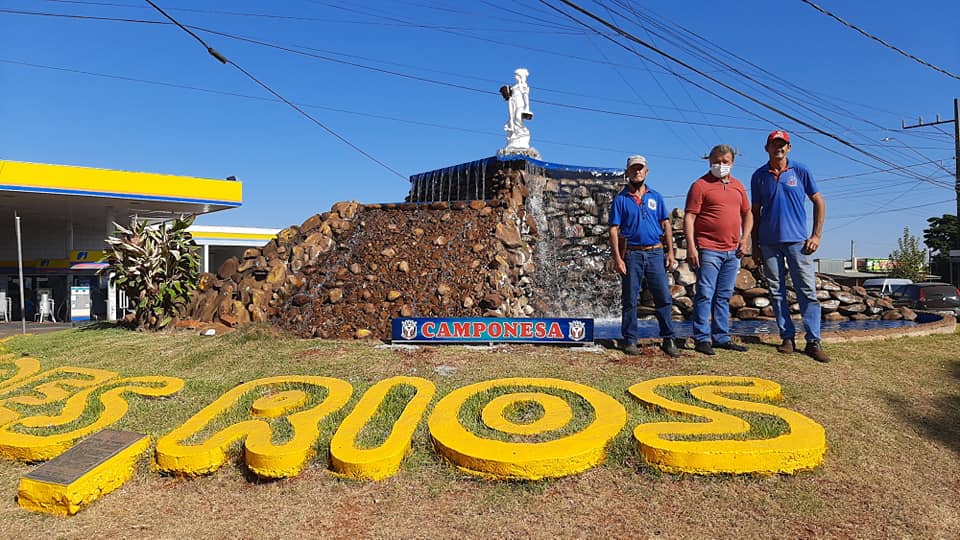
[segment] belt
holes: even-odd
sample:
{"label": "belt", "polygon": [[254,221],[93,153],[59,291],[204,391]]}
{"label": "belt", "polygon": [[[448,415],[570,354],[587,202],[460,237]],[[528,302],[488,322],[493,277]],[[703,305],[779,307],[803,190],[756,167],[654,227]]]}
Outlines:
{"label": "belt", "polygon": [[626,250],[635,250],[648,251],[664,247],[659,242],[658,244],[645,246],[635,245],[628,245]]}

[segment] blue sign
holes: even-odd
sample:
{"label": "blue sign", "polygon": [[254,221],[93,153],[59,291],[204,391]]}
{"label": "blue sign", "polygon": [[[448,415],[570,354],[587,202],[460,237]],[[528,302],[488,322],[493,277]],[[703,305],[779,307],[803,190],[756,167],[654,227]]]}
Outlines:
{"label": "blue sign", "polygon": [[594,322],[592,318],[394,318],[392,322],[392,339],[394,343],[476,343],[499,342],[522,343],[558,343],[573,344],[592,343],[594,334]]}

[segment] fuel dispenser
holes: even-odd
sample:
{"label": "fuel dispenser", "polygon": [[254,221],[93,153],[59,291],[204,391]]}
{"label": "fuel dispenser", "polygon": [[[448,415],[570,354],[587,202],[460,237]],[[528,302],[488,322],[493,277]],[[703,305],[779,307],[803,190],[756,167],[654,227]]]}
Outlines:
{"label": "fuel dispenser", "polygon": [[92,307],[91,294],[91,287],[89,282],[78,282],[74,285],[70,287],[70,317],[71,321],[87,321],[91,319],[91,311]]}

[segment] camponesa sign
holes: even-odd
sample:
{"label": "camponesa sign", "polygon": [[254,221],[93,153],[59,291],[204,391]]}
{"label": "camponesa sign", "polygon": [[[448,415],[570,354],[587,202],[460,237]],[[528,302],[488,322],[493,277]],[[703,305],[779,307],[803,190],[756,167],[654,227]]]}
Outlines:
{"label": "camponesa sign", "polygon": [[392,322],[392,341],[402,343],[485,343],[490,342],[579,344],[592,343],[594,338],[594,321],[590,318],[394,318]]}

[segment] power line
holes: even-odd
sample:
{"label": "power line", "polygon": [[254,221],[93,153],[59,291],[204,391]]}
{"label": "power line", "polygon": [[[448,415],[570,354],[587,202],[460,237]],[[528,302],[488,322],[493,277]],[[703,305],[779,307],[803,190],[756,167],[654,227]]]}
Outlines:
{"label": "power line", "polygon": [[402,174],[367,152],[321,122],[258,79],[238,64],[228,59],[207,44],[202,38],[173,18],[151,0],[144,0],[169,20],[191,36],[207,49],[208,53],[222,63],[232,65],[246,76],[305,117],[329,133],[361,154],[404,180],[408,180],[408,177]]}
{"label": "power line", "polygon": [[[716,78],[643,40],[575,3],[569,0],[559,0],[564,4],[613,31],[620,36],[690,70],[732,92],[758,105],[831,139],[857,152],[891,167],[896,164],[863,149],[846,140],[840,136],[817,127],[781,109],[756,98]],[[541,3],[624,48],[628,51],[638,56],[642,56],[639,52],[623,45],[606,35],[552,5],[545,0],[539,0]],[[680,76],[683,80],[754,116],[765,119],[760,115],[726,98],[704,86],[686,77]],[[844,155],[805,137],[801,137],[815,145],[831,152],[868,166],[877,167],[865,162]],[[918,181],[929,182],[928,178],[917,175],[913,175]]]}
{"label": "power line", "polygon": [[[273,98],[168,82],[60,67],[0,58],[0,63],[10,64],[75,74],[164,87],[182,90],[187,90],[231,97],[275,103],[282,102]],[[488,136],[503,137],[502,132],[492,132],[410,119],[300,102],[295,102],[302,107],[316,109],[407,124]],[[614,153],[621,155],[633,152],[633,150],[610,148],[539,138],[542,143]],[[702,162],[701,158],[686,157],[662,154],[646,153],[651,157],[673,160],[696,162]]]}
{"label": "power line", "polygon": [[[386,69],[305,51],[261,40],[194,25],[185,25],[185,27],[202,32],[295,54],[372,71],[398,77],[482,94],[499,95],[494,91],[410,74]],[[582,106],[546,100],[538,100],[538,104],[596,113],[690,125],[762,132],[768,128],[708,123],[674,119],[657,116],[643,115],[619,111]],[[1,12],[25,15],[40,15],[76,19],[92,19],[100,21],[117,22],[142,23],[165,25],[170,23],[158,21],[102,17],[93,17],[68,14],[61,14],[38,12],[28,12],[0,9]]]}
{"label": "power line", "polygon": [[815,3],[809,0],[799,0],[810,6],[821,13],[834,19],[845,26],[854,30],[866,37],[888,48],[929,68],[955,79],[960,80],[960,76],[947,71],[935,65],[921,59],[891,44],[832,13],[824,9]]}

